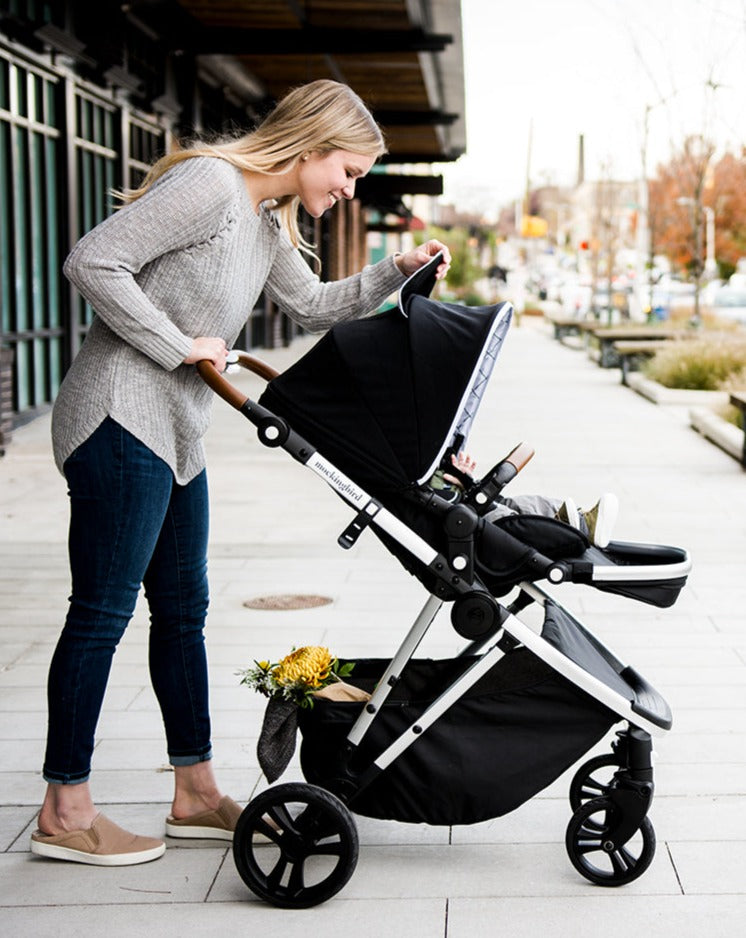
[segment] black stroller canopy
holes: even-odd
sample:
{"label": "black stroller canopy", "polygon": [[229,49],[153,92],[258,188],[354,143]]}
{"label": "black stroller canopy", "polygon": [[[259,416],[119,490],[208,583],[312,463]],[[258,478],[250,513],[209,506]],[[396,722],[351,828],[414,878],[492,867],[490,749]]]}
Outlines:
{"label": "black stroller canopy", "polygon": [[[341,471],[372,492],[395,489],[429,479],[446,449],[460,439],[466,439],[495,359],[510,323],[512,308],[508,303],[483,307],[467,307],[431,300],[412,291],[422,287],[417,282],[407,290],[409,280],[401,290],[399,307],[367,319],[336,325],[290,369],[271,381],[259,401],[290,424]],[[437,258],[427,268],[437,266]]]}

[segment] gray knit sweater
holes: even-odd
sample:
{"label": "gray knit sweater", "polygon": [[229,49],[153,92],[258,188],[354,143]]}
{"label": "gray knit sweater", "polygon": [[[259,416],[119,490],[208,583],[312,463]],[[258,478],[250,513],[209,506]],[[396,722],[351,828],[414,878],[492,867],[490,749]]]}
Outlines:
{"label": "gray knit sweater", "polygon": [[82,238],[65,261],[64,272],[98,314],[62,385],[53,411],[52,432],[55,459],[59,470],[72,451],[87,439],[108,414],[172,467],[177,482],[185,485],[206,465],[201,440],[207,428],[213,395],[192,366],[182,364],[196,336],[221,336],[231,348],[263,289],[287,315],[310,331],[322,331],[334,323],[370,313],[405,280],[390,257],[360,273],[334,283],[321,283],[264,206],[258,216],[254,211],[240,171],[219,158],[196,157],[178,164],[161,177],[144,196],[113,214]]}

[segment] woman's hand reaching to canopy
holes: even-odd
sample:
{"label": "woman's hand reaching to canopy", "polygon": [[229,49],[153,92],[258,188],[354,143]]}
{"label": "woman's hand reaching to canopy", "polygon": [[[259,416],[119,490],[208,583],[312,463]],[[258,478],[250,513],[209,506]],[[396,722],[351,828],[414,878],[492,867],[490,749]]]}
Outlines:
{"label": "woman's hand reaching to canopy", "polygon": [[436,276],[438,280],[443,279],[446,275],[451,262],[451,257],[448,247],[437,239],[432,239],[408,252],[396,255],[395,260],[396,265],[403,275],[410,276],[427,263],[439,252],[443,252],[443,262],[437,267]]}

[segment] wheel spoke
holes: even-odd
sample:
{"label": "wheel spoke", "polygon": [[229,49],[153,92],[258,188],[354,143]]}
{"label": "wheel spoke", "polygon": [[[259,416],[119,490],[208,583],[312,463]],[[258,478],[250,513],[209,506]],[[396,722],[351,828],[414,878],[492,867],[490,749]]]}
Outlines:
{"label": "wheel spoke", "polygon": [[268,822],[265,817],[261,817],[256,821],[255,828],[257,832],[262,834],[275,843],[278,843],[282,835],[282,831],[277,828]]}
{"label": "wheel spoke", "polygon": [[298,817],[296,823],[297,830],[306,837],[312,837],[314,841],[342,835],[339,827],[331,817],[320,811],[314,806],[308,806]]}
{"label": "wheel spoke", "polygon": [[301,860],[294,863],[291,868],[291,872],[288,883],[288,891],[293,896],[299,896],[305,888],[304,873],[304,862]]}
{"label": "wheel spoke", "polygon": [[328,843],[316,844],[313,847],[309,849],[308,856],[326,855],[327,856],[341,856],[343,852],[343,846],[341,841],[337,840]]}
{"label": "wheel spoke", "polygon": [[634,869],[637,862],[636,858],[632,854],[625,846],[611,852],[609,856],[615,871],[619,874],[626,874],[629,870]]}
{"label": "wheel spoke", "polygon": [[267,886],[273,891],[277,891],[279,888],[287,867],[288,861],[285,855],[282,853],[277,862],[272,870],[267,877]]}
{"label": "wheel spoke", "polygon": [[281,831],[288,831],[292,833],[298,833],[295,821],[288,810],[286,803],[280,803],[282,804],[272,805],[267,812],[268,816],[272,819]]}
{"label": "wheel spoke", "polygon": [[590,839],[578,840],[576,846],[579,853],[584,855],[587,854],[600,851],[602,849],[601,844],[601,840],[597,838],[592,840]]}
{"label": "wheel spoke", "polygon": [[587,818],[578,831],[578,837],[584,840],[591,840],[600,842],[603,832],[607,830],[607,826],[600,822]]}
{"label": "wheel spoke", "polygon": [[596,796],[598,794],[602,794],[606,792],[608,786],[592,778],[587,778],[581,789],[581,796],[589,799]]}

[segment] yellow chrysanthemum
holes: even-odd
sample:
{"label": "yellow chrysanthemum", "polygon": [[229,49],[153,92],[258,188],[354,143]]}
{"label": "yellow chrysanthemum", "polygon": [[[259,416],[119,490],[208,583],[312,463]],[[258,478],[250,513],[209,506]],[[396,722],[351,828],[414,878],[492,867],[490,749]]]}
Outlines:
{"label": "yellow chrysanthemum", "polygon": [[274,672],[274,678],[279,685],[286,685],[302,683],[312,688],[318,688],[330,675],[333,659],[328,649],[320,646],[305,646],[293,651],[279,662]]}

